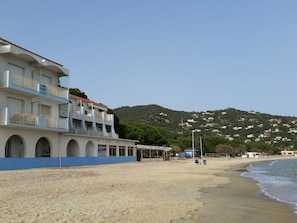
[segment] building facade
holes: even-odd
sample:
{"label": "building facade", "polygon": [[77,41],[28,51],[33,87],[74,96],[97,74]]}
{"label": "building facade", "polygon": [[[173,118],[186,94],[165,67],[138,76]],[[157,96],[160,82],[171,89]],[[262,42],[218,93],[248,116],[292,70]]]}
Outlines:
{"label": "building facade", "polygon": [[115,132],[113,115],[107,113],[107,107],[103,104],[69,94],[69,71],[63,65],[48,59],[14,44],[0,37],[0,163],[0,170],[48,167],[54,167],[84,165],[121,162],[131,162],[136,160],[136,140],[120,139]]}

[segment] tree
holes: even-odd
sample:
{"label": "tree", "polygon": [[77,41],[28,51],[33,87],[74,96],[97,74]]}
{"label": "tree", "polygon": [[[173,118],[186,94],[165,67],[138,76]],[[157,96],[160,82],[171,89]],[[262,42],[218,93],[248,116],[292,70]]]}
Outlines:
{"label": "tree", "polygon": [[134,125],[132,125],[128,123],[123,123],[119,124],[119,134],[121,138],[125,138],[129,139],[138,140],[142,145],[144,142],[144,131],[140,128]]}
{"label": "tree", "polygon": [[122,122],[120,123],[119,134],[121,138],[124,138],[137,140],[142,144],[152,145],[159,146],[169,146],[170,142],[174,141],[175,137],[175,135],[169,131],[165,129],[159,127],[155,127],[144,123],[134,122]]}
{"label": "tree", "polygon": [[216,152],[216,146],[220,144],[226,145],[230,145],[231,141],[223,137],[219,136],[206,136],[204,137],[203,138],[203,148],[204,152],[212,153]]}
{"label": "tree", "polygon": [[216,147],[216,152],[219,153],[225,153],[230,155],[231,156],[235,156],[234,151],[231,145],[222,144],[218,144]]}
{"label": "tree", "polygon": [[247,149],[246,145],[242,144],[241,144],[236,148],[235,149],[235,153],[239,155],[240,155],[244,154],[247,150]]}
{"label": "tree", "polygon": [[86,93],[77,88],[70,88],[69,91],[69,93],[86,99],[88,98],[86,94],[84,94]]}

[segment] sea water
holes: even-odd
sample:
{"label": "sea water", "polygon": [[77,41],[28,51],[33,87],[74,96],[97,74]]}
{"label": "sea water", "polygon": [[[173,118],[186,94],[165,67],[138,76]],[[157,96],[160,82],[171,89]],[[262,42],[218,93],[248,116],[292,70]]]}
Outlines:
{"label": "sea water", "polygon": [[297,159],[289,159],[285,160],[281,160],[262,162],[258,162],[251,165],[247,168],[248,172],[243,173],[242,176],[249,177],[255,179],[263,192],[268,196],[279,201],[287,203],[293,205],[295,209],[295,213],[297,214]]}

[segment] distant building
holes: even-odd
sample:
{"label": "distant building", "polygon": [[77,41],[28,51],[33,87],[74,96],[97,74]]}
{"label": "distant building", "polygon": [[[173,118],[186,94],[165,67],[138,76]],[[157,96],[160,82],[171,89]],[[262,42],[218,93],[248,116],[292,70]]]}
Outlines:
{"label": "distant building", "polygon": [[263,157],[267,155],[266,153],[252,152],[246,152],[243,156],[242,154],[242,158],[259,158]]}
{"label": "distant building", "polygon": [[283,150],[285,151],[281,151],[281,155],[286,156],[297,156],[297,151],[293,151]]}

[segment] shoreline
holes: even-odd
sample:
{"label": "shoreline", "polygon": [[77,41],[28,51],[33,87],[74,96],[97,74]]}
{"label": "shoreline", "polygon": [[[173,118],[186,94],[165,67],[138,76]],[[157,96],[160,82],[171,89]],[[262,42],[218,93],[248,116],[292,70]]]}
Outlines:
{"label": "shoreline", "polygon": [[273,157],[254,160],[210,158],[207,159],[207,165],[196,165],[193,160],[150,161],[139,162],[63,168],[52,168],[9,171],[0,171],[0,222],[86,222],[90,223],[95,222],[125,222],[134,223],[143,222],[152,223],[157,222],[164,223],[169,222],[174,223],[199,222],[208,223],[233,222],[250,223],[251,221],[264,223],[289,222],[296,222],[297,216],[289,206],[284,203],[278,202],[259,193],[260,189],[254,180],[240,175],[246,166],[254,162],[267,161],[286,158]]}
{"label": "shoreline", "polygon": [[[228,184],[220,185],[214,188],[206,188],[202,189],[202,195],[200,199],[203,203],[203,207],[197,210],[199,216],[199,220],[193,222],[213,223],[211,222],[221,223],[226,222],[235,223],[239,222],[244,223],[256,222],[267,223],[277,223],[282,222],[293,223],[297,221],[297,215],[294,211],[294,206],[274,199],[264,194],[259,186],[257,181],[248,177],[242,176],[242,173],[247,171],[247,167],[253,163],[246,164],[233,165],[228,171],[222,171],[216,175],[226,177],[232,181]],[[260,161],[256,161],[254,162],[270,161],[265,159]],[[218,214],[213,214],[214,209]]]}

